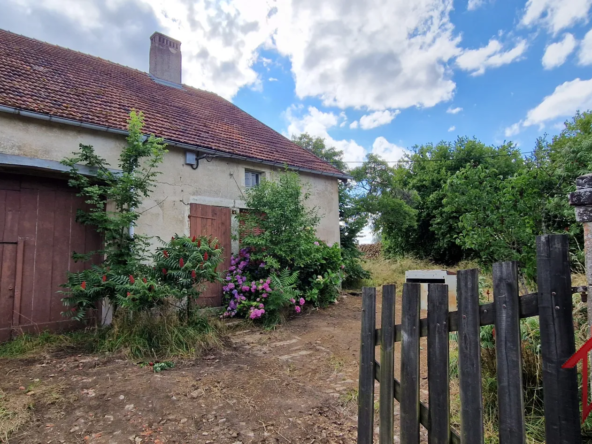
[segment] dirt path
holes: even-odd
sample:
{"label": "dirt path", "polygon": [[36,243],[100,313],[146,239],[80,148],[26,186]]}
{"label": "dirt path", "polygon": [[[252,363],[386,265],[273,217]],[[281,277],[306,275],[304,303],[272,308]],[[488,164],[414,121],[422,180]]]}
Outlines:
{"label": "dirt path", "polygon": [[357,387],[358,355],[360,328],[359,322],[361,298],[344,296],[337,305],[324,310],[308,312],[271,333],[255,329],[231,334],[231,346],[195,362],[178,363],[174,369],[156,374],[129,361],[92,355],[64,356],[57,354],[31,359],[0,361],[0,388],[12,402],[30,405],[28,422],[10,439],[11,443],[242,443],[354,443],[356,436],[356,414],[355,393]]}

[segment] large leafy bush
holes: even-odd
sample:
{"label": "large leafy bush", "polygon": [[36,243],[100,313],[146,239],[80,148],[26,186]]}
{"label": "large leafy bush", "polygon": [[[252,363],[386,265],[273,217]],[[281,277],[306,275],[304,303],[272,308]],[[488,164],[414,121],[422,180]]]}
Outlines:
{"label": "large leafy bush", "polygon": [[63,303],[70,309],[63,314],[79,320],[84,319],[89,309],[97,309],[103,300],[109,301],[117,311],[120,307],[128,312],[141,312],[168,305],[174,306],[178,309],[183,307],[188,318],[193,306],[192,302],[199,296],[205,282],[221,281],[217,268],[222,261],[222,249],[218,248],[217,241],[206,237],[195,238],[181,237],[176,235],[153,253],[150,263],[135,267],[135,273],[123,274],[128,270],[124,267],[110,267],[105,264],[98,265],[78,273],[70,273],[66,282]]}
{"label": "large leafy bush", "polygon": [[[221,280],[216,270],[222,259],[222,252],[216,240],[203,237],[190,239],[176,235],[152,253],[148,247],[150,238],[130,231],[140,216],[136,210],[155,188],[159,165],[167,151],[162,139],[142,135],[143,115],[132,111],[128,124],[129,136],[119,158],[119,171],[112,170],[106,160],[97,155],[91,145],[80,145],[79,151],[62,162],[69,167],[70,185],[78,190],[78,195],[84,197],[89,206],[88,210],[77,210],[77,222],[91,226],[104,236],[102,249],[82,254],[74,252],[73,258],[78,261],[87,261],[96,256],[103,258],[101,263],[83,271],[69,274],[67,280],[63,285],[64,303],[68,308],[63,314],[82,321],[90,309],[97,309],[103,300],[108,300],[116,311],[121,308],[130,313],[150,310],[170,302],[178,306],[181,300],[187,310],[178,314],[186,313],[188,319],[193,300],[199,295],[204,283]],[[95,171],[95,176],[83,175],[79,169],[81,164]]]}
{"label": "large leafy bush", "polygon": [[335,301],[343,277],[341,251],[338,244],[330,247],[316,237],[315,230],[319,220],[316,210],[306,206],[310,194],[304,190],[297,174],[284,171],[275,181],[265,180],[258,186],[248,190],[246,200],[249,211],[241,215],[239,238],[243,248],[239,254],[232,258],[232,264],[226,277],[225,296],[228,306],[226,316],[243,315],[251,318],[277,321],[283,309],[292,307],[293,312],[299,312],[306,301],[318,306],[323,306]]}

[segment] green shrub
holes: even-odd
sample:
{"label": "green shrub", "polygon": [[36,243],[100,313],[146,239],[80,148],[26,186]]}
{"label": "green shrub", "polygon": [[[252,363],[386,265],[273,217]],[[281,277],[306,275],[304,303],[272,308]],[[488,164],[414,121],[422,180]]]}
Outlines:
{"label": "green shrub", "polygon": [[[295,292],[306,301],[316,306],[324,306],[336,300],[343,277],[343,264],[339,245],[328,246],[316,237],[315,232],[319,219],[315,209],[309,209],[306,204],[309,195],[303,188],[297,174],[290,172],[281,173],[277,181],[264,180],[261,184],[248,190],[246,201],[249,211],[241,215],[239,236],[243,249],[239,255],[233,259],[227,278],[231,288],[226,293],[226,299],[229,305],[228,313],[244,315],[240,308],[258,294],[245,288],[244,281],[253,282],[270,280],[279,279],[276,286],[280,286],[282,273],[288,269],[291,276],[295,276],[293,284],[289,285],[285,291]],[[250,317],[255,310],[255,318],[259,318],[257,308],[249,309]],[[292,304],[295,311],[300,311],[301,304]],[[255,297],[255,301],[265,306],[261,297]],[[266,312],[267,316],[277,318],[273,312]],[[236,289],[237,284],[242,291]]]}
{"label": "green shrub", "polygon": [[222,261],[222,250],[215,239],[205,237],[191,238],[175,235],[170,241],[165,243],[153,253],[152,260],[149,264],[135,267],[136,274],[120,274],[127,271],[127,267],[123,266],[111,268],[104,264],[76,273],[69,273],[67,283],[61,285],[67,289],[62,292],[65,296],[62,302],[70,309],[63,314],[79,320],[84,319],[89,309],[98,309],[103,300],[109,300],[116,310],[122,308],[131,313],[150,310],[163,305],[169,299],[177,300],[177,306],[185,305],[187,313],[192,307],[191,301],[198,297],[204,282],[215,282],[221,280],[216,269]]}

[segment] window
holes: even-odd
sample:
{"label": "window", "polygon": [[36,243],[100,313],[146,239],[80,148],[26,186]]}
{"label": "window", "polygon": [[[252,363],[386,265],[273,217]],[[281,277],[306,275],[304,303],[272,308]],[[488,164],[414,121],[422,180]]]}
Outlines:
{"label": "window", "polygon": [[258,172],[250,171],[246,170],[245,173],[245,186],[248,188],[253,187],[259,185],[261,176],[262,176],[262,173]]}

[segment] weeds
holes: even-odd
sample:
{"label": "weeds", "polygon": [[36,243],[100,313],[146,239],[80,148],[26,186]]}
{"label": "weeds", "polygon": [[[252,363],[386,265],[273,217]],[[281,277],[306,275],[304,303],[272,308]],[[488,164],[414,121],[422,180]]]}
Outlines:
{"label": "weeds", "polygon": [[157,314],[147,312],[130,314],[120,309],[111,326],[86,331],[63,334],[44,332],[38,335],[23,334],[11,341],[0,345],[0,358],[13,358],[68,348],[80,349],[90,353],[122,353],[131,359],[146,359],[154,360],[172,358],[189,358],[197,356],[205,352],[222,346],[225,329],[222,323],[216,319],[197,314],[192,315],[189,320],[182,320],[172,312]]}
{"label": "weeds", "polygon": [[0,443],[8,442],[9,436],[29,421],[30,415],[30,409],[29,400],[24,396],[9,396],[0,389]]}
{"label": "weeds", "polygon": [[198,314],[193,315],[189,320],[181,320],[174,314],[165,312],[157,314],[147,312],[130,314],[121,311],[114,320],[112,326],[99,333],[102,336],[98,342],[97,352],[122,352],[131,359],[140,359],[145,358],[164,359],[174,357],[191,358],[199,355],[204,352],[222,346],[223,323]]}

